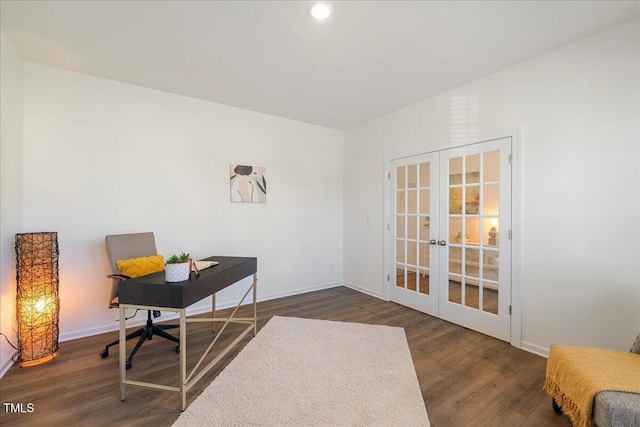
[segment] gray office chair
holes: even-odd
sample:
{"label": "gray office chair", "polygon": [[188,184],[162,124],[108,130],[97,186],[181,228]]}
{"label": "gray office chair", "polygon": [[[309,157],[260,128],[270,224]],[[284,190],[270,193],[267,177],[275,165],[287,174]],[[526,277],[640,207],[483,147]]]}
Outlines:
{"label": "gray office chair", "polygon": [[[114,308],[119,307],[118,298],[118,283],[123,280],[131,278],[122,274],[117,267],[116,261],[127,259],[157,255],[154,233],[150,232],[138,233],[114,235],[107,235],[105,238],[106,249],[112,272],[108,277],[113,279],[109,307]],[[136,345],[129,356],[126,363],[126,369],[132,368],[132,360],[134,356],[143,344],[146,339],[151,340],[154,335],[170,340],[178,344],[175,349],[176,352],[180,352],[179,339],[164,331],[168,329],[178,328],[180,325],[154,325],[152,318],[160,316],[160,312],[156,311],[148,310],[147,321],[145,326],[126,336],[127,341],[136,337],[140,337]],[[119,339],[108,344],[100,354],[101,358],[106,358],[109,354],[109,348],[119,343]]]}

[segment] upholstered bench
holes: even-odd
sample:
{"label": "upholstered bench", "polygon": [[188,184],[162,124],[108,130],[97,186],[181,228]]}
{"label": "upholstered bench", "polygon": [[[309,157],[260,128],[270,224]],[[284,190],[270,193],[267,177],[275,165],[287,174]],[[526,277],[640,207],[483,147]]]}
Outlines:
{"label": "upholstered bench", "polygon": [[592,421],[598,427],[636,427],[640,426],[640,394],[621,392],[607,391],[603,391],[595,395],[593,410]]}
{"label": "upholstered bench", "polygon": [[[591,411],[591,423],[598,427],[640,427],[640,394],[632,392],[610,391],[601,391],[595,394]],[[553,364],[559,363],[555,368],[561,366],[573,372],[567,372],[564,381],[561,374],[550,372],[549,361],[547,367],[547,378],[545,388],[552,397],[564,398],[562,387],[569,387],[574,380],[567,382],[566,377],[573,378],[581,376],[580,366],[584,366],[584,361],[566,361],[559,362],[555,359]],[[559,346],[555,350],[552,345],[552,350],[562,351],[562,354],[556,353],[554,357],[561,359],[577,358],[582,357],[582,352],[599,351],[594,349],[565,346]],[[640,365],[636,365],[636,360],[632,355],[624,356],[627,369],[631,369],[630,375],[635,375],[631,380],[633,390],[636,384],[640,387],[640,376],[637,369]],[[630,352],[640,355],[640,333],[634,343]],[[563,410],[555,398],[552,400],[554,412],[563,414]],[[570,407],[570,411],[581,411],[570,399],[565,401]],[[574,424],[582,417],[575,418],[575,413],[569,413]],[[554,376],[565,382],[561,385],[553,382]],[[589,425],[583,417],[580,425]],[[640,364],[640,357],[638,357],[637,363]],[[608,351],[602,349],[603,353]],[[586,360],[590,359],[587,355]]]}
{"label": "upholstered bench", "polygon": [[[622,392],[604,391],[599,393],[595,396],[592,420],[599,427],[639,426],[640,426],[640,394]],[[630,351],[633,353],[640,354],[640,333],[634,343]]]}

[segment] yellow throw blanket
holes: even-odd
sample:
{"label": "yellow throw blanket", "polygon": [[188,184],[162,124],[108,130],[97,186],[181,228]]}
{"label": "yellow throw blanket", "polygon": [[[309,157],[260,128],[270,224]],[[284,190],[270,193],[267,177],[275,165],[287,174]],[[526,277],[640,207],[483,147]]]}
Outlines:
{"label": "yellow throw blanket", "polygon": [[596,394],[601,391],[618,391],[640,393],[640,354],[628,353],[610,350],[577,346],[555,345],[551,347],[547,364],[544,390],[555,399],[557,403],[571,419],[575,427],[591,427],[593,402]]}

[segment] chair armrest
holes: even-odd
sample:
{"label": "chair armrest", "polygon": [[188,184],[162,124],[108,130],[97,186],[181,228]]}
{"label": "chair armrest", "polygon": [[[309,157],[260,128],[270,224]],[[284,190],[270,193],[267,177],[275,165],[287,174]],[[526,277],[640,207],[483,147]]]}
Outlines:
{"label": "chair armrest", "polygon": [[633,353],[640,354],[640,335],[639,333],[630,351]]}
{"label": "chair armrest", "polygon": [[124,280],[130,279],[131,277],[121,274],[113,274],[106,276],[109,278],[115,279],[123,281]]}

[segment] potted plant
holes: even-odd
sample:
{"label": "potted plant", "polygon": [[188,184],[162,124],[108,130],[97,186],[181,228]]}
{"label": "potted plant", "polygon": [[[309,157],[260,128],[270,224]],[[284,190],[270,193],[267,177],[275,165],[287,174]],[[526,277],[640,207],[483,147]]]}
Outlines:
{"label": "potted plant", "polygon": [[191,258],[189,258],[189,254],[182,252],[180,256],[174,255],[167,259],[165,267],[166,281],[169,282],[180,282],[188,280],[191,269]]}

